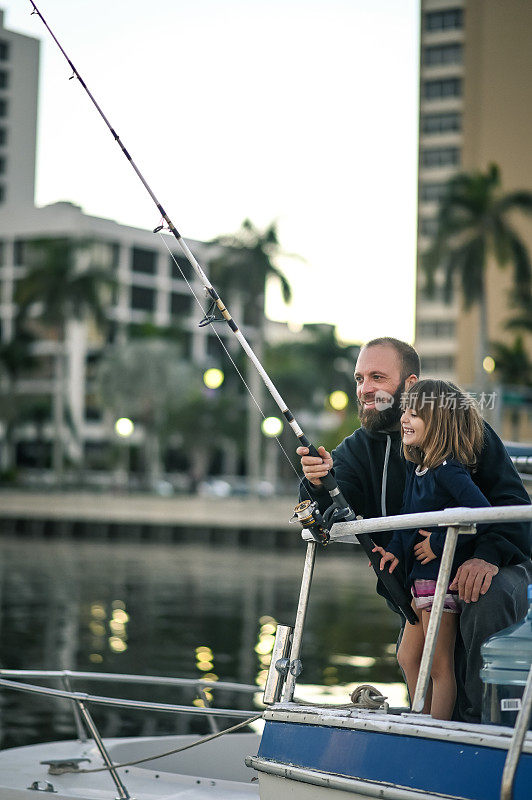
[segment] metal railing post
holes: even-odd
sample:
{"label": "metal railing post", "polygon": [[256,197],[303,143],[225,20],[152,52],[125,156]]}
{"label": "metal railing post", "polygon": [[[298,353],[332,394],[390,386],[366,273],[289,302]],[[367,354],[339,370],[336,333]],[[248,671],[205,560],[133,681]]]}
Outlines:
{"label": "metal railing post", "polygon": [[475,525],[466,526],[450,525],[447,530],[442,558],[437,580],[433,606],[430,615],[415,693],[412,704],[412,712],[421,713],[423,709],[428,688],[433,659],[446,595],[458,536],[459,533],[473,533]]}
{"label": "metal railing post", "polygon": [[108,768],[109,773],[113,780],[118,791],[119,796],[116,800],[132,800],[131,796],[119,776],[111,760],[94,722],[88,710],[82,700],[76,700],[77,704],[85,723],[95,742],[105,764]]}
{"label": "metal railing post", "polygon": [[511,800],[513,795],[513,790],[515,775],[522,750],[525,737],[529,726],[532,707],[532,664],[531,666],[528,675],[521,703],[521,707],[518,714],[509,747],[503,771],[501,785],[501,792],[500,796],[501,800]]}
{"label": "metal railing post", "polygon": [[297,677],[301,674],[302,666],[299,656],[300,657],[303,630],[308,604],[316,553],[317,543],[314,541],[310,541],[307,546],[305,561],[296,616],[290,653],[290,661],[289,672],[286,681],[283,699],[288,701],[292,701],[294,694]]}
{"label": "metal railing post", "polygon": [[[72,708],[78,739],[83,742],[87,740],[87,733],[83,724],[83,720],[77,705],[76,701],[72,700]],[[70,693],[72,692],[72,687],[69,675],[65,673],[62,676],[62,683],[66,691]]]}

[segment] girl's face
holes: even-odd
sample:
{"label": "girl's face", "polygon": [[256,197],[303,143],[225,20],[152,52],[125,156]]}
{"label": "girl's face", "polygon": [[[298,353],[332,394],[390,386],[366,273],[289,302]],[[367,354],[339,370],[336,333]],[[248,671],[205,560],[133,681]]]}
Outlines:
{"label": "girl's face", "polygon": [[406,409],[401,418],[402,441],[405,445],[420,446],[423,440],[425,429],[425,423],[417,414],[415,410],[411,409]]}

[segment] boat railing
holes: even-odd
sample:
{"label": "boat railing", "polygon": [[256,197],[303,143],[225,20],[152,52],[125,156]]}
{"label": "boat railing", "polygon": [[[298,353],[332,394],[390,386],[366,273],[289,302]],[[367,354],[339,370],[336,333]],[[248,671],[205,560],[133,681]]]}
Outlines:
{"label": "boat railing", "polygon": [[[247,720],[256,715],[256,711],[213,707],[208,705],[204,692],[206,688],[223,690],[238,691],[254,695],[259,689],[255,686],[219,681],[211,681],[200,679],[169,678],[161,676],[145,676],[121,674],[81,672],[66,670],[61,671],[43,670],[16,670],[0,669],[0,688],[72,701],[75,712],[75,719],[78,736],[83,742],[88,738],[87,733],[93,739],[118,792],[119,800],[130,800],[130,795],[110,757],[104,742],[88,708],[88,704],[143,711],[158,712],[174,714],[193,714],[206,716],[210,720],[221,717]],[[119,683],[133,683],[166,686],[192,687],[198,689],[205,704],[200,706],[150,702],[96,695],[85,692],[71,691],[71,681],[80,679],[95,681],[115,681]],[[12,678],[21,678],[60,679],[65,686],[64,690],[33,684],[29,684]]]}
{"label": "boat railing", "polygon": [[[430,681],[431,668],[458,536],[462,534],[475,535],[477,523],[518,522],[532,522],[532,505],[519,505],[483,508],[451,508],[440,511],[391,516],[335,523],[330,530],[330,543],[358,544],[357,534],[370,534],[439,526],[446,528],[446,536],[437,581],[433,606],[426,635],[417,684],[412,702],[411,714],[422,714]],[[278,664],[272,663],[266,686],[264,702],[269,703],[282,699],[289,702],[293,700],[296,682],[302,668],[300,657],[304,623],[308,605],[316,552],[318,545],[310,533],[304,529],[301,535],[307,543],[307,548],[296,617],[293,629],[281,626],[280,641],[274,645],[274,651],[283,652],[284,657],[279,659]],[[501,789],[501,800],[510,800],[516,770],[530,718],[532,707],[532,672],[531,668],[513,735],[508,750]]]}

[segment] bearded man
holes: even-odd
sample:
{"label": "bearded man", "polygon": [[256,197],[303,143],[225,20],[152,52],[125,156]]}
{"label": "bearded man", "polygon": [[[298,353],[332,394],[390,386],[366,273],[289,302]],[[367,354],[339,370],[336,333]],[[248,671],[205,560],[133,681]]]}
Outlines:
{"label": "bearded man", "polygon": [[[301,499],[311,498],[317,501],[322,512],[330,505],[330,498],[319,480],[332,469],[340,488],[354,512],[366,518],[400,514],[401,510],[406,470],[402,449],[400,425],[402,394],[419,379],[420,359],[414,348],[398,339],[385,337],[370,341],[361,350],[354,372],[361,427],[348,437],[331,454],[319,447],[320,458],[309,456],[307,447],[298,448],[304,475]],[[529,523],[499,523],[483,526],[483,532],[475,536],[473,557],[460,566],[450,587],[458,591],[461,614],[455,652],[455,667],[458,692],[454,718],[468,722],[479,722],[481,714],[482,697],[480,645],[492,634],[520,620],[527,612],[527,584],[532,581],[531,532]],[[489,425],[485,423],[484,444],[473,479],[492,506],[530,504],[530,499],[501,441]],[[372,535],[375,543],[385,547],[392,533]],[[379,579],[377,591],[387,598],[386,591]]]}

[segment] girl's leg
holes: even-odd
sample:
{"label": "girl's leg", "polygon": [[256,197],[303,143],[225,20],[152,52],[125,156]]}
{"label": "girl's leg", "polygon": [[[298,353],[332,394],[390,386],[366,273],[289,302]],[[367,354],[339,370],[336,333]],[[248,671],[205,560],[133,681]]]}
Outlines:
{"label": "girl's leg", "polygon": [[[406,622],[401,641],[397,654],[398,661],[405,675],[411,702],[413,701],[415,691],[418,678],[420,664],[425,638],[425,631],[422,622],[415,625]],[[429,713],[430,705],[430,691],[428,694],[423,713]],[[412,606],[417,612],[419,617],[419,613],[413,601]]]}
{"label": "girl's leg", "polygon": [[[452,715],[456,698],[456,683],[454,669],[454,649],[458,619],[458,614],[443,612],[437,640],[431,672],[432,684],[432,699],[430,710],[432,718],[450,720]],[[430,617],[430,612],[422,611],[422,623],[425,635]]]}

